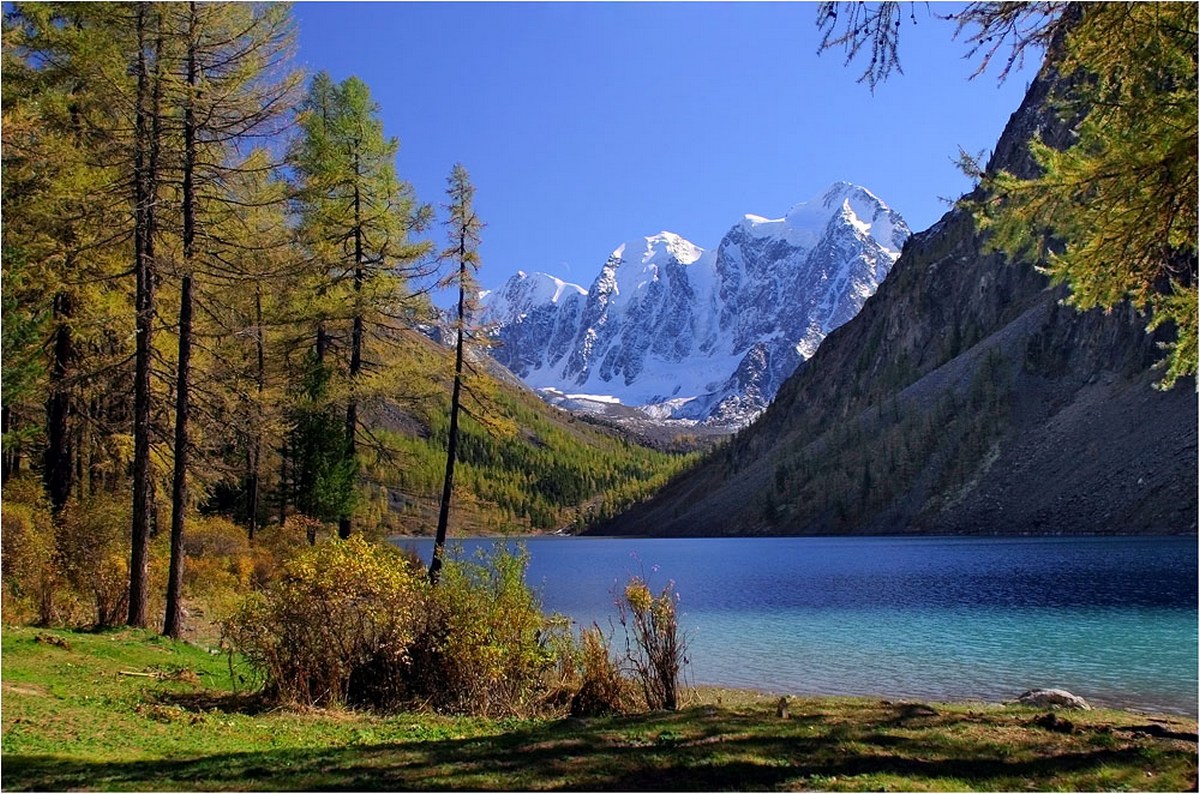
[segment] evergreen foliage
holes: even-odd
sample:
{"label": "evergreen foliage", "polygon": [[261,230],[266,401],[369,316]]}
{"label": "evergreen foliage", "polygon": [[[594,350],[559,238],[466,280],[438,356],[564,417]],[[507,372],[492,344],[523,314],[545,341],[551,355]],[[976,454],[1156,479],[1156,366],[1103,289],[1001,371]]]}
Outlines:
{"label": "evergreen foliage", "polygon": [[[344,361],[345,427],[348,458],[357,464],[361,407],[404,392],[413,375],[396,370],[388,351],[392,336],[411,320],[419,307],[407,285],[407,278],[416,272],[417,263],[430,246],[409,241],[408,234],[425,226],[430,209],[417,203],[410,186],[397,178],[394,162],[399,142],[385,136],[376,106],[365,83],[354,76],[337,85],[324,71],[314,77],[300,115],[301,134],[292,149],[291,160],[299,175],[300,235],[311,253],[316,335],[330,337],[332,351]],[[351,530],[351,514],[339,516],[339,532],[347,537]],[[318,353],[324,358],[323,343],[317,340]]]}
{"label": "evergreen foliage", "polygon": [[307,357],[302,392],[293,409],[287,447],[292,465],[292,485],[296,507],[303,514],[325,522],[334,522],[354,508],[357,467],[346,439],[344,419],[325,398],[330,374],[327,366],[310,353]]}

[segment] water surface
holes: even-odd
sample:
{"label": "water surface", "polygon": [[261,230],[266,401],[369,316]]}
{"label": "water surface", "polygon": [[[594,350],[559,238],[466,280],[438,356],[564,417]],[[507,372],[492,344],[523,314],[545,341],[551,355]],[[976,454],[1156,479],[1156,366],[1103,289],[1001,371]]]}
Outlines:
{"label": "water surface", "polygon": [[[615,620],[614,596],[630,575],[642,575],[657,589],[673,579],[680,596],[681,623],[690,639],[688,678],[694,683],[752,687],[778,692],[867,695],[895,698],[1004,701],[1034,687],[1063,687],[1101,705],[1195,714],[1197,709],[1197,542],[1195,538],[1096,537],[1016,538],[772,538],[638,539],[541,537],[523,541],[532,556],[527,579],[541,591],[544,606],[586,625],[594,620],[607,629]],[[431,542],[397,539],[401,545],[413,545],[428,559]],[[465,553],[496,541],[472,539],[462,542]]]}

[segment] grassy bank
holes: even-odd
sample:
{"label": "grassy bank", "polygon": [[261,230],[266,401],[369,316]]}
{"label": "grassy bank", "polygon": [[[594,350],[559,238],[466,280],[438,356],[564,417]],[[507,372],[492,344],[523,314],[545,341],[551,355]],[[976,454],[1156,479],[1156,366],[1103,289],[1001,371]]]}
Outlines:
{"label": "grassy bank", "polygon": [[1186,790],[1196,788],[1196,723],[1192,720],[1107,711],[1061,713],[1071,725],[1039,726],[1043,711],[976,704],[903,704],[870,699],[789,698],[787,719],[777,716],[777,698],[729,690],[703,689],[679,712],[604,719],[484,720],[411,713],[387,716],[268,708],[250,694],[222,655],[139,632],[82,633],[6,627],[3,631],[3,789],[240,790],[468,789],[703,790],[723,789],[928,790]]}

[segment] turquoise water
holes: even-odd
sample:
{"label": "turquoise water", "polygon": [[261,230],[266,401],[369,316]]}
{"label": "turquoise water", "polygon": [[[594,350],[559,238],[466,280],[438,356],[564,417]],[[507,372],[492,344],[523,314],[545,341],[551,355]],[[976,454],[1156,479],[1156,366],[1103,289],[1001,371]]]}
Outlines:
{"label": "turquoise water", "polygon": [[[1195,538],[824,538],[680,539],[535,538],[524,541],[531,555],[528,580],[541,590],[544,606],[586,624],[596,620],[606,630],[615,620],[614,595],[631,574],[643,575],[657,588],[673,580],[680,596],[681,623],[689,639],[687,677],[694,683],[752,687],[790,693],[874,695],[893,698],[1010,700],[1031,687],[1063,687],[1101,705],[1192,714],[1197,712],[1197,542]],[[430,542],[400,540],[428,556]],[[463,543],[465,553],[494,541],[469,540]]]}

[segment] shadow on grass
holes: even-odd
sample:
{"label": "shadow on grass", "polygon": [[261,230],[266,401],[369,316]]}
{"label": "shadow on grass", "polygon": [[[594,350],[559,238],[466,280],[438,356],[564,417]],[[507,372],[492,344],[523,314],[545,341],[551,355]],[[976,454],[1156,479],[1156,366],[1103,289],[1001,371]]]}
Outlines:
{"label": "shadow on grass", "polygon": [[152,701],[160,705],[176,706],[188,711],[197,712],[219,712],[227,714],[241,714],[255,716],[273,711],[277,708],[270,700],[258,693],[234,693],[207,690],[196,692],[179,692],[163,691],[151,693]]}
{"label": "shadow on grass", "polygon": [[[1050,746],[1033,730],[1020,746],[990,751],[988,742],[956,736],[936,725],[930,736],[882,734],[874,728],[854,731],[835,719],[812,715],[784,721],[753,713],[691,709],[679,713],[585,721],[567,720],[489,737],[320,748],[271,749],[182,759],[95,763],[54,756],[7,755],[3,758],[5,790],[98,788],[103,789],[372,790],[397,789],[434,790],[758,790],[801,785],[818,788],[831,779],[871,775],[894,776],[912,781],[912,788],[935,787],[939,781],[986,789],[1009,789],[1016,782],[1042,789],[1063,776],[1119,768],[1141,769],[1145,764],[1144,745],[1090,746],[1087,736],[1074,736],[1069,744]],[[1171,765],[1195,785],[1194,748],[1156,744],[1157,766]],[[984,717],[970,728],[997,728]]]}

